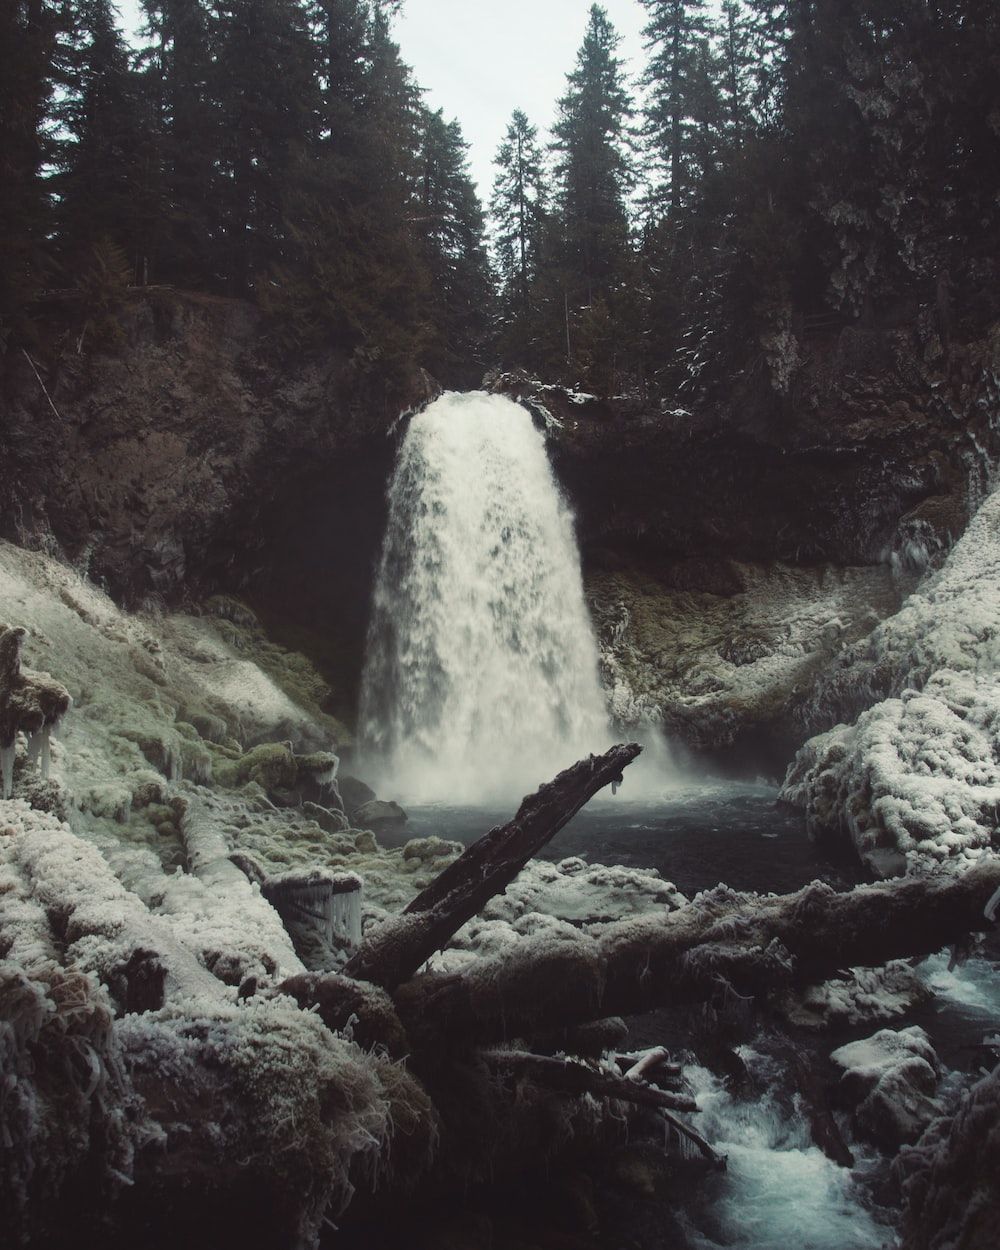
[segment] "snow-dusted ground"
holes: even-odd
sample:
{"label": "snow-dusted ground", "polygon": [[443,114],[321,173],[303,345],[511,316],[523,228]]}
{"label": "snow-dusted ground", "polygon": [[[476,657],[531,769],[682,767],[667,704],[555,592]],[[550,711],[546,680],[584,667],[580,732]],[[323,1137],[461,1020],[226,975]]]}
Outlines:
{"label": "snow-dusted ground", "polygon": [[898,612],[843,654],[813,697],[817,716],[827,708],[858,716],[852,724],[840,724],[809,741],[799,753],[786,779],[782,798],[804,808],[813,831],[823,834],[847,834],[862,857],[886,864],[886,853],[903,855],[908,864],[975,858],[995,842],[1000,794],[1000,494],[989,496],[940,571],[929,576]]}

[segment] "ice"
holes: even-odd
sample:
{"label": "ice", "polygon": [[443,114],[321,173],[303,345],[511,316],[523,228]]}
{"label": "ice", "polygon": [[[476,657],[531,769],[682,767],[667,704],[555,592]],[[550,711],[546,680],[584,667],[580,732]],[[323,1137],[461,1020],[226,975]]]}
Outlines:
{"label": "ice", "polygon": [[15,741],[8,746],[0,746],[0,772],[2,776],[3,798],[10,799],[13,791],[13,776],[16,747]]}
{"label": "ice", "polygon": [[867,640],[848,651],[815,697],[817,715],[824,707],[855,712],[872,702],[851,724],[841,724],[810,740],[800,751],[786,778],[781,797],[804,808],[812,831],[822,834],[846,833],[862,857],[895,851],[911,863],[975,857],[993,844],[1000,807],[1000,745],[995,728],[1000,719],[1000,631],[995,627],[1000,611],[1000,491],[989,497],[940,571],[927,579],[897,614],[876,628]]}
{"label": "ice", "polygon": [[306,872],[294,871],[267,879],[263,887],[264,895],[280,915],[300,957],[309,969],[324,970],[339,966],[361,942],[363,892],[361,879],[356,873],[314,868]]}

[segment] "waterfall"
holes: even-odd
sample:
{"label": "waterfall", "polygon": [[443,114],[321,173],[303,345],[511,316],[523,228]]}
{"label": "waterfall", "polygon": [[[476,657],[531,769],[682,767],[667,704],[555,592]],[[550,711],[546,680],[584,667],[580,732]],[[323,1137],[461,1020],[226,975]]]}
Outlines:
{"label": "waterfall", "polygon": [[606,748],[611,734],[599,680],[597,649],[584,598],[572,518],[549,467],[543,438],[525,409],[505,398],[477,392],[446,394],[413,418],[401,447],[389,493],[389,518],[376,584],[362,689],[360,729],[366,768],[411,800],[462,803],[521,796],[581,756]]}

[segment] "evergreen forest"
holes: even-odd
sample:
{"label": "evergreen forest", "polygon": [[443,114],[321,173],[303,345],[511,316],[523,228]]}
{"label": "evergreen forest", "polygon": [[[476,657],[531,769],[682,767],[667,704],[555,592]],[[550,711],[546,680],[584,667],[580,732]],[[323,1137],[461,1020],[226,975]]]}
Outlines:
{"label": "evergreen forest", "polygon": [[926,322],[941,338],[974,332],[1000,313],[1000,17],[994,0],[644,0],[646,58],[637,75],[627,75],[615,29],[601,5],[581,13],[582,41],[550,119],[514,111],[496,155],[496,175],[487,206],[476,196],[460,124],[429,108],[392,35],[397,4],[371,0],[145,0],[140,36],[127,40],[112,0],[8,0],[0,13],[0,349],[32,344],[46,300],[72,295],[106,312],[129,286],[163,286],[256,302],[271,320],[276,344],[299,351],[333,343],[365,362],[420,363],[448,384],[469,383],[488,367],[519,368],[606,395],[633,393],[694,406],[739,377],[787,393],[809,336],[856,323],[879,327]]}

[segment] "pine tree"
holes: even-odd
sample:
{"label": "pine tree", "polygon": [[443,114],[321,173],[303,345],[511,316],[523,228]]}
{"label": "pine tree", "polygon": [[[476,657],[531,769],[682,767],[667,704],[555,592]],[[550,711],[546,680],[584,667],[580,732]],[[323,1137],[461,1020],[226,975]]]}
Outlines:
{"label": "pine tree", "polygon": [[484,237],[484,214],[467,167],[467,147],[457,121],[445,122],[442,111],[426,112],[417,174],[415,210],[421,254],[430,279],[431,317],[435,332],[429,358],[432,367],[448,376],[475,376],[482,372],[484,346],[491,313],[491,286]]}
{"label": "pine tree", "polygon": [[655,200],[668,207],[675,219],[686,205],[693,180],[691,138],[698,128],[693,116],[700,105],[704,112],[707,73],[705,40],[709,29],[706,0],[640,0],[650,16],[644,32],[651,55],[644,80],[649,92],[645,116],[645,133],[652,141],[655,154],[663,173],[663,185],[655,190]]}
{"label": "pine tree", "polygon": [[218,116],[219,137],[214,194],[220,211],[213,244],[228,291],[244,295],[254,290],[266,270],[285,255],[287,238],[283,202],[289,188],[290,172],[315,139],[322,108],[315,48],[304,12],[294,0],[218,0],[215,9],[211,93]]}
{"label": "pine tree", "polygon": [[731,143],[739,149],[751,125],[750,107],[753,89],[752,67],[755,61],[753,50],[753,34],[748,15],[738,0],[724,0],[718,34],[721,66],[720,92],[724,110],[726,127]]}
{"label": "pine tree", "polygon": [[283,256],[273,264],[259,295],[266,309],[274,315],[275,333],[297,344],[335,343],[353,350],[355,362],[363,368],[380,360],[382,368],[395,367],[418,355],[426,339],[428,276],[418,252],[412,223],[419,122],[419,93],[391,38],[385,12],[354,0],[324,1],[323,12],[313,15],[322,69],[322,122],[315,137],[290,170],[284,206],[288,232]]}
{"label": "pine tree", "polygon": [[366,36],[369,20],[369,5],[361,0],[312,0],[309,11],[319,52],[319,65],[322,96],[322,130],[324,143],[347,154],[354,154],[354,142],[358,132],[357,119],[359,106],[365,93],[366,55]]}
{"label": "pine tree", "polygon": [[204,0],[142,0],[147,19],[146,36],[152,43],[142,55],[142,94],[145,111],[144,184],[145,215],[143,277],[190,286],[213,286],[217,274],[212,255],[213,209],[211,193],[221,136],[217,111],[208,94],[212,63],[211,22]]}
{"label": "pine tree", "polygon": [[620,41],[604,9],[595,4],[590,8],[588,24],[574,70],[567,77],[567,92],[559,102],[557,119],[553,130],[558,190],[557,203],[562,239],[562,258],[571,302],[587,302],[612,292],[622,280],[629,256],[629,224],[625,198],[633,180],[626,145],[626,127],[632,111],[620,59],[616,54]]}
{"label": "pine tree", "polygon": [[138,91],[124,39],[118,29],[110,0],[81,0],[75,8],[72,35],[66,54],[64,92],[56,111],[62,137],[58,145],[58,173],[54,181],[58,202],[57,224],[60,258],[72,282],[89,263],[93,249],[117,248],[127,258],[134,279],[138,240],[136,209],[139,174]]}
{"label": "pine tree", "polygon": [[52,154],[43,127],[54,85],[56,47],[61,28],[59,5],[53,0],[10,0],[0,8],[0,352],[13,332],[22,336],[31,330],[24,310],[43,284],[48,264],[48,236],[51,230],[51,200],[42,167]]}
{"label": "pine tree", "polygon": [[500,282],[499,303],[504,349],[524,360],[527,347],[532,290],[538,274],[548,192],[542,151],[538,143],[537,130],[521,110],[515,109],[495,160],[497,169],[490,209],[493,243]]}

